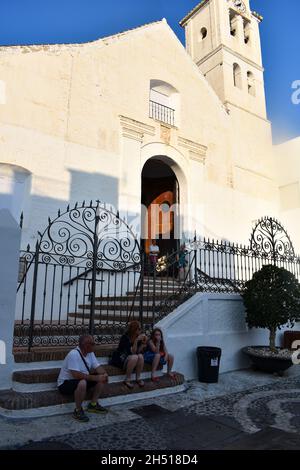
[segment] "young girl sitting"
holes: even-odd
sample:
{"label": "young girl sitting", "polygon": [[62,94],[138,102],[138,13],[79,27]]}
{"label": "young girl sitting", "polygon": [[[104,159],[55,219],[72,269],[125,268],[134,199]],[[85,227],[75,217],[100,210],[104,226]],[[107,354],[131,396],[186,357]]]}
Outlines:
{"label": "young girl sitting", "polygon": [[147,363],[152,364],[151,380],[154,382],[158,382],[159,378],[154,375],[159,365],[163,365],[167,364],[167,372],[169,376],[173,379],[175,378],[175,374],[171,372],[174,360],[173,355],[169,354],[166,348],[163,338],[163,333],[159,328],[155,328],[152,332],[150,338],[147,345],[147,349],[144,355],[144,362]]}

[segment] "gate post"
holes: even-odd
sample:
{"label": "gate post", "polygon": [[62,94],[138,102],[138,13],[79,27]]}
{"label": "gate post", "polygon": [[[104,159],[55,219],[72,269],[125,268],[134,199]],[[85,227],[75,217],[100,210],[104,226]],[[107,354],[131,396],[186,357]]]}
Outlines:
{"label": "gate post", "polygon": [[92,264],[93,262],[92,269],[92,279],[91,298],[90,317],[89,330],[89,334],[92,335],[94,334],[95,309],[96,286],[97,268],[97,264],[98,242],[98,226],[100,219],[98,212],[98,204],[95,210],[95,226],[93,240],[93,255]]}
{"label": "gate post", "polygon": [[21,230],[14,218],[12,216],[9,210],[1,208],[0,213],[0,305],[0,389],[4,390],[12,388],[12,373],[14,365],[13,346],[14,326],[15,318],[16,298],[19,263],[19,257],[21,234]]}
{"label": "gate post", "polygon": [[195,278],[194,276],[195,282],[195,290],[197,291],[198,282],[198,278],[197,255],[197,246],[196,241],[197,243],[197,236],[195,231],[194,240],[194,254],[195,272]]}
{"label": "gate post", "polygon": [[141,248],[140,254],[141,252],[140,260],[141,258],[141,269],[140,286],[140,290],[139,309],[139,319],[141,326],[142,330],[143,328],[143,317],[144,297],[144,275],[145,265],[144,252]]}
{"label": "gate post", "polygon": [[34,259],[34,264],[33,285],[32,291],[31,308],[31,314],[30,319],[29,334],[28,351],[30,351],[32,347],[33,343],[34,329],[35,309],[36,303],[36,298],[38,274],[39,254],[39,248],[40,246],[38,240],[36,243]]}

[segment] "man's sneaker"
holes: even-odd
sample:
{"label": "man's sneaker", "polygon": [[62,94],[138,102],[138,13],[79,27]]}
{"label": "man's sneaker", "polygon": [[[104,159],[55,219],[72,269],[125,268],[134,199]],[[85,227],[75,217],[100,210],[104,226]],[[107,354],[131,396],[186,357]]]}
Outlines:
{"label": "man's sneaker", "polygon": [[89,421],[89,417],[84,413],[83,409],[79,410],[75,409],[73,413],[73,418],[77,420],[78,421],[83,422],[87,422]]}
{"label": "man's sneaker", "polygon": [[100,414],[105,414],[109,411],[107,409],[103,407],[98,403],[96,405],[92,405],[90,402],[89,404],[86,411],[93,413]]}

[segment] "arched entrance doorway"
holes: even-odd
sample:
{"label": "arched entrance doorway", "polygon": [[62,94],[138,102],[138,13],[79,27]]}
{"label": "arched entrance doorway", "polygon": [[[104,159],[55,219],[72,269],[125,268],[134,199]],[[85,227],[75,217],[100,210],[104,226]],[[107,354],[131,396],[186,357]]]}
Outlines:
{"label": "arched entrance doorway", "polygon": [[141,199],[143,210],[142,222],[143,230],[142,245],[146,253],[149,254],[149,248],[152,239],[156,239],[159,246],[161,256],[170,254],[179,248],[180,218],[179,211],[180,193],[178,180],[173,170],[166,160],[155,157],[147,161],[142,171],[142,182]]}

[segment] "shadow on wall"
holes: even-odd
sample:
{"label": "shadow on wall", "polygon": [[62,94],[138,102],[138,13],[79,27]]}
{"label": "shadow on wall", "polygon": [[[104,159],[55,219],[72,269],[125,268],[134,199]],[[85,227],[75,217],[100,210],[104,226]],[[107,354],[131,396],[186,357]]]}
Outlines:
{"label": "shadow on wall", "polygon": [[117,178],[98,173],[86,173],[79,171],[68,169],[71,177],[69,199],[71,203],[94,200],[99,200],[108,203],[117,208],[118,202],[118,182]]}
{"label": "shadow on wall", "polygon": [[[80,171],[69,170],[70,176],[69,198],[64,199],[55,196],[60,193],[66,193],[64,185],[68,184],[57,181],[32,175],[29,171],[21,167],[13,165],[0,163],[0,208],[5,208],[9,209],[16,221],[19,222],[22,211],[24,216],[22,235],[22,248],[26,248],[29,243],[33,247],[37,238],[38,231],[44,231],[48,224],[48,217],[52,219],[57,217],[58,211],[64,212],[68,205],[73,208],[76,202],[81,204],[84,199],[88,205],[90,200],[106,202],[117,208],[118,194],[118,179],[98,173],[88,173]],[[40,194],[44,191],[45,195],[37,195],[33,193],[37,187]]]}
{"label": "shadow on wall", "polygon": [[30,172],[21,166],[0,163],[0,209],[8,209],[16,220],[19,221],[21,213],[29,210],[29,204],[32,180],[32,176]]}

